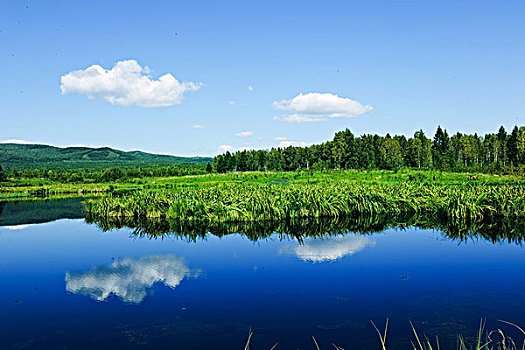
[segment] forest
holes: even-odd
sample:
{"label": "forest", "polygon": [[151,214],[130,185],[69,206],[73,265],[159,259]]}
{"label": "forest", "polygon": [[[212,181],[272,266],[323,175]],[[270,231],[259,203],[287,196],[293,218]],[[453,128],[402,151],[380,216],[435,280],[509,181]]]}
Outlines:
{"label": "forest", "polygon": [[357,137],[348,129],[336,133],[332,141],[305,147],[272,148],[271,150],[245,150],[232,153],[228,152],[214,157],[214,169],[220,173],[235,171],[294,171],[304,169],[322,170],[333,169],[382,169],[393,170],[404,167],[453,171],[497,173],[502,172],[521,172],[525,162],[525,127],[515,126],[509,135],[502,125],[496,133],[489,133],[483,136],[476,134],[463,134],[458,132],[450,137],[447,130],[438,126],[433,139],[428,138],[421,129],[408,139],[404,135],[384,136],[367,134]]}
{"label": "forest", "polygon": [[[146,156],[150,163],[140,164],[134,158],[131,162],[111,161],[100,149],[92,150],[103,162],[94,167],[94,163],[83,159],[78,167],[48,168],[45,159],[36,158],[32,166],[15,168],[9,160],[0,165],[0,181],[23,179],[39,179],[62,183],[103,183],[128,180],[133,178],[168,177],[217,173],[257,171],[344,170],[348,169],[365,170],[396,170],[402,168],[455,172],[515,174],[521,175],[525,174],[525,127],[515,126],[509,134],[502,125],[497,132],[483,135],[458,133],[450,136],[447,131],[439,126],[431,140],[422,130],[416,131],[412,137],[407,138],[403,135],[385,136],[367,134],[357,137],[348,129],[337,132],[331,141],[304,147],[273,148],[269,150],[246,150],[218,155],[214,158],[185,158],[153,155],[140,153],[141,158]],[[43,155],[42,149],[46,152],[44,157],[62,157],[66,149],[61,149],[32,145],[31,152],[37,152],[35,156]],[[164,161],[164,157],[175,164],[154,164],[150,161],[159,157]],[[126,156],[125,152],[112,150]],[[72,162],[71,156],[66,163]]]}
{"label": "forest", "polygon": [[140,151],[124,151],[106,147],[97,148],[83,147],[67,147],[63,148],[40,144],[30,144],[0,143],[0,163],[8,170],[19,169],[17,170],[34,169],[61,170],[82,169],[105,169],[113,167],[128,168],[135,167],[181,165],[182,164],[205,164],[211,161],[211,158],[203,157],[184,157],[149,153]]}
{"label": "forest", "polygon": [[60,183],[102,183],[133,178],[162,177],[167,177],[191,175],[199,175],[211,172],[212,167],[210,163],[202,164],[204,163],[182,164],[164,166],[158,165],[126,167],[113,167],[105,169],[90,168],[68,169],[22,169],[24,170],[12,169],[11,171],[3,170],[0,164],[0,182],[8,180],[27,179],[37,179],[48,180]]}

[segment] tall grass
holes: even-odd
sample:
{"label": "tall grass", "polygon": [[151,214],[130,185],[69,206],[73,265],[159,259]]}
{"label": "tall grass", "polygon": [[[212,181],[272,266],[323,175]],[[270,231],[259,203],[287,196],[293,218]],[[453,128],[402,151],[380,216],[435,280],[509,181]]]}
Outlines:
{"label": "tall grass", "polygon": [[[508,336],[500,329],[493,330],[488,333],[485,329],[485,321],[481,320],[476,336],[475,342],[471,344],[467,343],[462,335],[457,335],[457,350],[525,350],[525,338],[520,345],[512,338]],[[432,340],[426,335],[418,332],[412,322],[409,322],[413,333],[414,339],[411,343],[412,350],[441,350],[439,339],[437,336]],[[387,340],[388,326],[389,322],[387,318],[383,332],[372,322],[374,328],[378,334],[381,350],[388,350]],[[511,326],[519,330],[522,335],[525,335],[525,331],[519,326],[507,321],[499,320],[501,322]],[[249,350],[253,332],[250,330],[246,345],[244,350]],[[313,348],[317,350],[322,350],[315,337],[312,337],[313,343]],[[332,343],[334,350],[344,350],[344,348]],[[277,342],[270,350],[277,348]]]}
{"label": "tall grass", "polygon": [[212,223],[291,220],[301,218],[338,218],[342,217],[379,216],[395,217],[406,216],[417,216],[425,218],[438,218],[443,221],[452,222],[458,225],[479,222],[490,217],[525,217],[525,186],[508,184],[497,186],[489,186],[482,184],[448,185],[438,184],[390,183],[382,184],[353,182],[341,180],[336,182],[302,183],[290,185],[223,183],[174,191],[166,190],[143,190],[122,195],[114,194],[85,202],[86,210],[92,216],[111,218],[150,218],[175,219],[181,222],[197,222]]}

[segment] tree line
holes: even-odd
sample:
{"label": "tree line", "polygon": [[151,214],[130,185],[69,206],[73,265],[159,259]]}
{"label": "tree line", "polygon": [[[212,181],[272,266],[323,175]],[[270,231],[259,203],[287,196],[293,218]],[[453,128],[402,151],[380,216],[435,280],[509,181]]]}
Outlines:
{"label": "tree line", "polygon": [[413,137],[407,138],[403,135],[385,136],[367,134],[357,137],[348,129],[336,133],[333,140],[320,144],[304,147],[291,146],[283,148],[273,148],[269,150],[247,150],[235,152],[229,152],[216,156],[213,161],[214,170],[220,173],[236,171],[292,171],[304,169],[320,170],[331,169],[397,169],[403,167],[459,171],[495,172],[523,170],[525,166],[525,127],[515,126],[509,135],[502,125],[496,133],[489,133],[485,135],[456,133],[450,137],[447,130],[438,126],[433,139],[428,138],[422,130],[415,132]]}
{"label": "tree line", "polygon": [[130,167],[115,167],[104,169],[92,169],[88,168],[74,169],[24,169],[22,170],[14,169],[10,171],[3,170],[0,164],[0,181],[5,181],[8,179],[45,179],[65,183],[89,183],[110,182],[134,178],[157,177],[163,177],[205,174],[207,172],[211,172],[211,163],[205,164],[195,163],[193,164],[188,164],[164,166]]}

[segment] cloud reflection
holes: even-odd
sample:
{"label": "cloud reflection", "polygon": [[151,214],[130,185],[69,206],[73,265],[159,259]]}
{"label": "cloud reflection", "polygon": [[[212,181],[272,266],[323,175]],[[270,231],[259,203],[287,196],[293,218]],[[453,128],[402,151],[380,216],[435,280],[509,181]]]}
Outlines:
{"label": "cloud reflection", "polygon": [[362,250],[368,246],[372,246],[375,245],[375,241],[368,237],[347,235],[347,236],[332,237],[328,239],[323,239],[307,238],[302,245],[291,247],[285,250],[295,255],[299,258],[304,261],[318,262],[329,261],[334,261],[342,258],[345,256],[352,255]]}
{"label": "cloud reflection", "polygon": [[112,294],[117,296],[124,302],[137,304],[143,301],[147,293],[147,289],[159,282],[174,289],[185,277],[198,277],[199,270],[190,270],[183,258],[170,255],[152,255],[139,258],[127,258],[116,260],[108,266],[93,267],[89,271],[82,273],[65,273],[66,291],[76,294],[89,296],[97,301],[104,301]]}

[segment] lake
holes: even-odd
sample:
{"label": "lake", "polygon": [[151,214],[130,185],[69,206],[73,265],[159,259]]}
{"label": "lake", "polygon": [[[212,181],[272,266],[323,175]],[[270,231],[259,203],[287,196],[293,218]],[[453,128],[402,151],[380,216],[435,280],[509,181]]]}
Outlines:
{"label": "lake", "polygon": [[381,330],[389,317],[388,349],[408,349],[413,338],[409,320],[421,332],[433,339],[438,335],[442,347],[455,347],[458,333],[468,340],[475,336],[481,319],[486,319],[488,330],[499,328],[521,340],[512,328],[497,321],[506,320],[525,326],[525,252],[518,239],[491,239],[475,235],[462,239],[453,239],[441,231],[432,229],[387,227],[384,231],[364,234],[343,231],[322,237],[279,234],[267,235],[257,240],[241,234],[216,235],[208,234],[192,239],[182,235],[137,235],[137,229],[123,228],[105,231],[83,219],[80,198],[0,204],[0,349],[243,349],[249,332],[253,331],[251,349],[269,349],[278,342],[276,349],[316,349],[311,337],[316,337],[321,349],[333,349],[332,342],[346,349],[381,348],[372,320]]}

